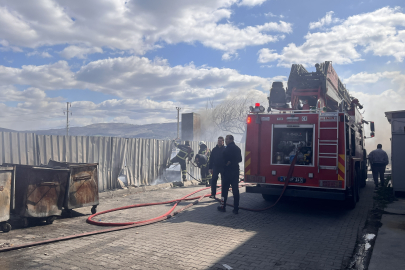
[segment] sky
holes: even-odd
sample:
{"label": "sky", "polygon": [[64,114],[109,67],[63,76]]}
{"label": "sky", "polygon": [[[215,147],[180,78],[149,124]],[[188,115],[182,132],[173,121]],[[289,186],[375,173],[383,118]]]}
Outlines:
{"label": "sky", "polygon": [[140,124],[175,122],[177,114],[176,107],[182,107],[181,112],[195,112],[204,109],[209,101],[218,104],[227,99],[248,93],[262,100],[268,95],[272,81],[287,81],[292,63],[302,64],[312,72],[316,63],[331,61],[336,71],[349,90],[364,106],[364,118],[376,122],[376,139],[366,140],[370,146],[380,142],[388,146],[390,128],[383,111],[405,110],[405,76],[404,69],[405,47],[405,13],[403,0],[349,0],[334,1],[314,0],[310,1],[292,0],[157,0],[150,1],[135,0],[47,0],[27,1],[0,0],[0,127],[18,130],[61,128],[66,127],[66,101],[71,103],[70,127],[106,122]]}

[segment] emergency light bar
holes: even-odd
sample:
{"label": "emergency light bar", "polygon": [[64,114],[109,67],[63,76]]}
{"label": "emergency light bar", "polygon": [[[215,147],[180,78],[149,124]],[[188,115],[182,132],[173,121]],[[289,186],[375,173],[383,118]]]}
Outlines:
{"label": "emergency light bar", "polygon": [[255,103],[255,107],[250,106],[249,108],[251,113],[261,113],[265,111],[265,108],[264,107],[259,104],[261,103]]}

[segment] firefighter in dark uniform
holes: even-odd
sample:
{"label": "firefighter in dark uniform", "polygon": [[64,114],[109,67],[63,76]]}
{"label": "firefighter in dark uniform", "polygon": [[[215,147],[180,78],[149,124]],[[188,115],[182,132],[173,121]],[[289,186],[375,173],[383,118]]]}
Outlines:
{"label": "firefighter in dark uniform", "polygon": [[[207,165],[208,163],[208,157],[205,155],[201,154],[197,154],[195,157],[195,161],[196,165],[200,168],[201,172],[201,179],[206,179],[208,174],[209,174]],[[205,185],[209,186],[209,184],[205,181],[202,180],[199,184],[200,185]]]}
{"label": "firefighter in dark uniform", "polygon": [[240,197],[238,184],[239,180],[239,163],[242,161],[241,150],[234,142],[234,139],[232,135],[226,135],[225,142],[227,146],[224,150],[223,155],[224,160],[225,164],[224,171],[224,178],[222,181],[221,192],[222,196],[221,200],[221,204],[217,209],[222,212],[226,212],[226,204],[228,195],[228,191],[231,186],[234,199],[234,206],[233,213],[238,215],[239,205],[239,197]]}
{"label": "firefighter in dark uniform", "polygon": [[187,181],[186,178],[186,172],[187,174],[186,165],[186,160],[187,158],[189,162],[193,157],[194,156],[194,152],[190,146],[190,142],[185,140],[185,144],[181,144],[175,143],[177,142],[173,140],[175,146],[180,150],[176,156],[172,159],[170,161],[168,165],[168,167],[175,163],[179,163],[181,167],[181,169],[182,177],[183,181]]}
{"label": "firefighter in dark uniform", "polygon": [[206,157],[206,161],[204,164],[198,165],[197,163],[198,166],[201,170],[201,183],[198,184],[202,185],[206,185],[207,187],[211,185],[210,184],[212,176],[210,172],[209,171],[209,161],[211,153],[210,149],[208,149],[207,144],[206,146],[205,142],[201,141],[199,144],[199,149],[198,154],[207,156]]}

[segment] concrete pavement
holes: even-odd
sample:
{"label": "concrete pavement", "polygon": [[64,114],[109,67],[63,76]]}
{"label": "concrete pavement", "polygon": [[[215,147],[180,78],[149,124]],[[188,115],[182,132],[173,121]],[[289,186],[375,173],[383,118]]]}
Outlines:
{"label": "concrete pavement", "polygon": [[384,209],[387,214],[384,214],[381,219],[382,227],[379,229],[368,270],[392,270],[405,269],[405,253],[404,255],[405,247],[405,199],[400,199],[390,204]]}
{"label": "concrete pavement", "polygon": [[[373,185],[369,181],[362,191],[360,201],[355,209],[350,211],[343,209],[340,202],[307,199],[285,198],[273,209],[263,212],[240,211],[239,215],[234,215],[230,207],[226,213],[216,211],[218,203],[208,198],[172,219],[151,225],[35,247],[0,253],[1,269],[10,269],[273,269],[277,270],[298,269],[314,270],[343,269],[348,263],[353,253],[359,231],[364,227],[368,212],[372,206]],[[90,208],[79,208],[73,218],[58,219],[51,225],[37,224],[29,228],[16,228],[8,233],[0,233],[0,243],[8,242],[14,245],[44,239],[101,229],[100,227],[89,225],[85,221],[90,213]],[[169,188],[138,193],[113,192],[108,196],[101,195],[99,211],[132,204],[162,201],[179,198],[201,188],[194,186],[179,188]],[[100,216],[103,221],[134,221],[155,217],[167,211],[170,205],[162,205],[144,208],[129,209]],[[241,188],[241,206],[252,208],[262,208],[273,204],[263,200],[259,194],[247,194]],[[230,204],[234,199],[230,196]]]}

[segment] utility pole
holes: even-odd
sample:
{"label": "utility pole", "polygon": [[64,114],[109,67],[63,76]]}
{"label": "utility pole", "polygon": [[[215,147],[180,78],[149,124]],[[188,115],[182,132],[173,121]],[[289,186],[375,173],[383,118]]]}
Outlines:
{"label": "utility pole", "polygon": [[180,107],[176,107],[177,113],[177,137],[179,140],[179,111],[182,109]]}
{"label": "utility pole", "polygon": [[71,103],[70,102],[66,102],[67,104],[66,117],[67,115],[66,128],[66,136],[69,136],[69,107],[71,107]]}

